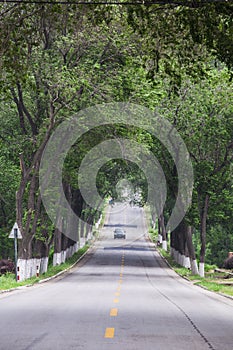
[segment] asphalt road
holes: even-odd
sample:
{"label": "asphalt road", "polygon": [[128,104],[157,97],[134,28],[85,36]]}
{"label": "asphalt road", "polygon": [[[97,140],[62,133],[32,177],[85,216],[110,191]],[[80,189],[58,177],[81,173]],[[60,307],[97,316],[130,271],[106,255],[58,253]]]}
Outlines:
{"label": "asphalt road", "polygon": [[[153,247],[145,238],[145,228],[142,209],[116,205],[110,211],[100,241],[96,242],[94,249],[79,264],[63,277],[40,285],[0,295],[0,350],[69,350],[74,349],[97,350],[167,350],[180,349],[196,350],[206,349],[233,350],[233,301],[202,289],[181,278],[168,268]],[[126,230],[126,239],[113,240],[113,230],[116,225],[121,226]]]}

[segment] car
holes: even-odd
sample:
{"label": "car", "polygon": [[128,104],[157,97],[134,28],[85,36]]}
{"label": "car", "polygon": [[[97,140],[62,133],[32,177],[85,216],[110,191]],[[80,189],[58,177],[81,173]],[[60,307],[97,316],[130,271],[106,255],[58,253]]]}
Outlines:
{"label": "car", "polygon": [[125,239],[126,237],[125,231],[121,228],[115,228],[114,233],[114,239],[118,238],[122,238]]}

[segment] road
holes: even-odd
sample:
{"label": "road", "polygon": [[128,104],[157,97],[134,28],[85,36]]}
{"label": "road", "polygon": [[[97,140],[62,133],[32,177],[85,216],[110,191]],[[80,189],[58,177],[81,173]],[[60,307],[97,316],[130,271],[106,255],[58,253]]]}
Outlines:
{"label": "road", "polygon": [[[100,240],[96,242],[94,247],[79,264],[63,277],[35,286],[0,295],[0,350],[69,350],[74,349],[97,350],[161,350],[174,349],[203,350],[208,349],[233,350],[233,301],[195,286],[178,276],[165,264],[150,242],[145,239],[145,228],[142,208],[132,208],[122,205],[117,205],[110,209]],[[113,230],[116,225],[122,226],[126,231],[126,239],[113,239]]]}

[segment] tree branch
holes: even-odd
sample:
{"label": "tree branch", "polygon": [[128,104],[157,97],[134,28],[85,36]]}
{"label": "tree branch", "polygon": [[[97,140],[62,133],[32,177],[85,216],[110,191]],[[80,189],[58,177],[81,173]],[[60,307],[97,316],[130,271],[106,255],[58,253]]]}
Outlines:
{"label": "tree branch", "polygon": [[23,98],[22,89],[20,84],[18,81],[17,86],[18,92],[19,102],[21,106],[22,110],[26,116],[28,120],[31,127],[32,132],[33,136],[36,136],[38,132],[37,127],[33,120],[31,115],[27,109],[24,103]]}
{"label": "tree branch", "polygon": [[20,126],[23,133],[24,135],[25,133],[26,136],[27,132],[25,125],[24,116],[23,110],[15,91],[14,88],[10,88],[11,93],[14,101],[17,107],[19,118]]}

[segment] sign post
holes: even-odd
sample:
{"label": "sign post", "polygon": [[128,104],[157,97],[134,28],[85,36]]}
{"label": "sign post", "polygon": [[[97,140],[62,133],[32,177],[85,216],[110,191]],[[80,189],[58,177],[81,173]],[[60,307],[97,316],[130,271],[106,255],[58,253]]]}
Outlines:
{"label": "sign post", "polygon": [[9,236],[9,238],[14,238],[14,246],[15,262],[15,275],[16,281],[18,280],[17,277],[17,268],[18,252],[17,243],[17,239],[22,239],[22,236],[18,226],[17,223],[15,223]]}
{"label": "sign post", "polygon": [[14,244],[15,260],[15,276],[17,282],[17,265],[18,255],[17,244],[18,232],[17,228],[14,228]]}

